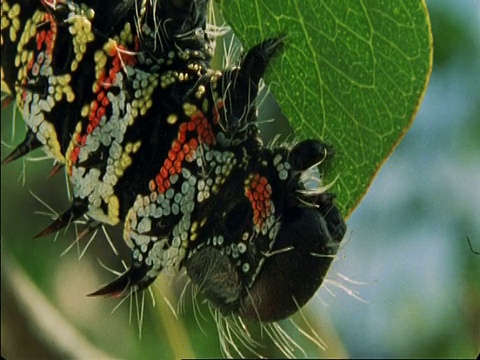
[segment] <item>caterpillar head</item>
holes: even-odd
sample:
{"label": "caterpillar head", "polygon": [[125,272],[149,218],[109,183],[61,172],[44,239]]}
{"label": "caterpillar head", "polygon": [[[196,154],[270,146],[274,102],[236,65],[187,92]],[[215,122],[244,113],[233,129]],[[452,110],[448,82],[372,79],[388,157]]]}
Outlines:
{"label": "caterpillar head", "polygon": [[231,313],[262,321],[272,321],[282,319],[297,311],[312,297],[321,284],[346,229],[343,219],[333,202],[333,194],[306,191],[302,175],[309,171],[311,167],[331,156],[331,149],[319,141],[304,141],[289,151],[285,149],[264,150],[251,169],[242,180],[232,179],[239,182],[237,194],[226,194],[216,205],[216,211],[205,222],[203,231],[199,233],[200,244],[191,251],[185,262],[188,275],[200,288],[208,299],[225,314]]}

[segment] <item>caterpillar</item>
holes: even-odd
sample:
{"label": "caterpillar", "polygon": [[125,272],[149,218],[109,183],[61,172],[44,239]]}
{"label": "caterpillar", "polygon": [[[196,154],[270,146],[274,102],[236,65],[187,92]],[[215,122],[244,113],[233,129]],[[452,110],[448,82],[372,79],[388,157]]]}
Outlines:
{"label": "caterpillar", "polygon": [[121,297],[148,287],[162,271],[172,275],[184,268],[190,279],[220,313],[266,322],[287,318],[306,304],[319,288],[346,231],[344,219],[335,204],[335,196],[323,187],[309,188],[305,181],[314,169],[319,169],[335,155],[333,147],[319,140],[306,140],[295,144],[270,147],[263,144],[257,121],[256,99],[260,81],[270,61],[286,45],[284,36],[267,39],[245,52],[237,66],[218,71],[210,67],[216,38],[206,31],[208,0],[82,0],[2,0],[1,41],[1,68],[2,90],[15,100],[28,128],[25,139],[1,162],[5,164],[41,147],[55,162],[54,173],[63,167],[73,187],[73,205],[36,236],[44,236],[58,231],[83,215],[89,218],[85,233],[99,226],[123,226],[123,239],[131,250],[131,264],[126,272],[90,295]]}

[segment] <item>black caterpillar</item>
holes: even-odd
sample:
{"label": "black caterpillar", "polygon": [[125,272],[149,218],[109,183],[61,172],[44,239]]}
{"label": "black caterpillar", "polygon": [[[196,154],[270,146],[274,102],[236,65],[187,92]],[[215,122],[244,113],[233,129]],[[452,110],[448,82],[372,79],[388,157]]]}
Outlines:
{"label": "black caterpillar", "polygon": [[257,125],[255,99],[260,81],[270,60],[284,45],[283,38],[267,39],[245,53],[238,67],[218,72],[210,68],[214,40],[206,30],[206,0],[58,0],[18,1],[2,0],[1,41],[2,90],[14,96],[28,127],[26,138],[2,163],[7,163],[41,146],[56,162],[55,171],[64,165],[74,189],[73,206],[37,236],[52,234],[85,214],[90,219],[86,231],[103,224],[124,226],[124,239],[133,252],[130,270],[91,295],[122,296],[149,286],[161,271],[175,273],[184,266],[192,281],[223,314],[233,314],[262,321],[273,321],[287,317],[304,305],[318,289],[346,231],[344,220],[334,204],[334,195],[322,189],[307,190],[304,175],[333,156],[333,148],[317,140],[302,141],[294,146],[268,148],[263,145]]}

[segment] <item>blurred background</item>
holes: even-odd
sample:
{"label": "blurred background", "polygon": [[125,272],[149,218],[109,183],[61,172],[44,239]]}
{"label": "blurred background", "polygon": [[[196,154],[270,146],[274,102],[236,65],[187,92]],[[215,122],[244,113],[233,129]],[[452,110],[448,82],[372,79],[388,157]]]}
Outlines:
{"label": "blurred background", "polygon": [[[424,101],[409,132],[382,168],[365,197],[348,221],[349,231],[325,284],[303,311],[310,326],[324,339],[328,349],[323,351],[287,321],[283,326],[305,352],[295,350],[295,356],[371,358],[475,358],[480,350],[480,254],[480,248],[480,0],[427,0],[432,24],[435,47],[433,72]],[[175,295],[183,290],[182,282],[165,278],[155,283],[156,304],[154,308],[147,292],[140,339],[136,301],[123,303],[112,313],[119,301],[110,299],[92,299],[84,296],[115,277],[98,262],[122,272],[121,257],[128,259],[128,253],[121,243],[121,234],[109,231],[120,253],[116,257],[105,240],[99,235],[79,262],[78,259],[88,239],[61,256],[74,239],[74,232],[33,240],[33,236],[48,224],[51,219],[37,212],[61,212],[68,208],[64,179],[60,174],[48,179],[51,162],[32,159],[2,166],[1,203],[2,273],[2,355],[9,359],[34,358],[91,358],[108,357],[132,359],[221,356],[217,330],[207,307],[201,303],[195,312],[188,293],[185,297],[185,314],[175,318],[165,299],[176,307]],[[12,106],[2,110],[2,159],[23,137],[24,127],[20,120],[12,137]],[[274,356],[282,356],[276,347],[265,343],[262,352]],[[31,290],[30,280],[40,289],[41,294]],[[264,109],[264,116],[270,119],[272,109]],[[53,210],[47,208],[34,197],[44,200]]]}
{"label": "blurred background", "polygon": [[369,191],[349,220],[350,237],[330,274],[339,273],[366,284],[353,286],[367,302],[366,304],[344,296],[329,300],[328,312],[350,357],[428,357],[476,358],[480,350],[480,256],[472,253],[466,240],[467,236],[476,250],[480,250],[480,1],[427,1],[432,24],[434,40],[434,66],[429,86],[419,112],[410,130],[381,170]]}

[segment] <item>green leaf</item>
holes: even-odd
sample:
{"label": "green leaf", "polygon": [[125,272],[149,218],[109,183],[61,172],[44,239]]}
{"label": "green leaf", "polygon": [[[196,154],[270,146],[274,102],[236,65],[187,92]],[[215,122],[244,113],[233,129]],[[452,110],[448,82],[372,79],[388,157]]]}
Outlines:
{"label": "green leaf", "polygon": [[337,155],[325,174],[327,182],[332,181],[338,176],[333,188],[336,193],[339,207],[344,214],[349,214],[364,195],[378,170],[409,128],[425,92],[432,64],[432,40],[428,15],[424,1],[418,0],[381,1],[337,0],[219,0],[219,6],[226,20],[247,49],[264,39],[281,35],[287,35],[286,46],[283,54],[274,59],[266,78],[276,99],[292,125],[299,139],[314,138],[321,139],[335,147]]}

